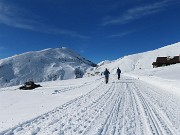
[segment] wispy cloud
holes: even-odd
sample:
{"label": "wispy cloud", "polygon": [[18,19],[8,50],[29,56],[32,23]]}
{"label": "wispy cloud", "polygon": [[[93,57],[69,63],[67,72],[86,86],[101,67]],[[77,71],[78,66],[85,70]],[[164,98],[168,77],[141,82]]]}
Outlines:
{"label": "wispy cloud", "polygon": [[50,27],[43,24],[42,24],[38,26],[41,26],[41,28],[37,28],[35,25],[32,29],[33,31],[37,31],[50,34],[62,35],[69,36],[77,38],[85,39],[89,39],[92,37],[84,35],[83,35],[76,32],[77,31],[66,30],[58,28]]}
{"label": "wispy cloud", "polygon": [[85,53],[85,50],[81,49],[80,52],[81,53]]}
{"label": "wispy cloud", "polygon": [[166,10],[167,7],[171,5],[174,0],[162,0],[164,1],[154,3],[152,4],[147,5],[133,8],[128,10],[123,14],[120,16],[112,18],[114,17],[108,17],[102,24],[103,26],[110,25],[114,25],[119,24],[119,25],[128,23],[141,18],[145,16],[146,16],[157,13],[161,11]]}
{"label": "wispy cloud", "polygon": [[1,1],[0,4],[0,23],[14,27],[19,28],[28,29],[32,29],[31,23],[32,24],[36,24],[37,22],[35,21],[26,19],[27,17],[27,15],[25,19],[25,15],[21,14],[26,12],[27,13],[24,9],[18,8],[12,5],[7,4]]}
{"label": "wispy cloud", "polygon": [[134,32],[135,31],[127,31],[125,32],[119,33],[117,34],[109,35],[108,38],[121,38],[130,34]]}
{"label": "wispy cloud", "polygon": [[0,46],[0,51],[5,50],[3,49],[7,49],[3,46]]}
{"label": "wispy cloud", "polygon": [[[61,29],[46,25],[47,24],[42,23],[39,21],[38,20],[40,17],[29,12],[22,8],[20,8],[14,5],[6,4],[6,3],[1,1],[0,4],[0,23],[3,24],[13,27],[18,28],[34,31],[45,33],[54,34],[66,35],[68,36],[80,38],[90,38],[87,36],[81,35],[74,31]],[[29,18],[26,16],[32,16],[35,18]]]}

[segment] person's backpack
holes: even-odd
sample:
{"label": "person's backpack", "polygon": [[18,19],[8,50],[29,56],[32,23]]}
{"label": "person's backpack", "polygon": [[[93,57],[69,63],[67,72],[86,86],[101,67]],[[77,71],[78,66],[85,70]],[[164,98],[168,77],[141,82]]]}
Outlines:
{"label": "person's backpack", "polygon": [[104,75],[107,76],[109,76],[110,73],[107,69],[105,72],[104,70]]}
{"label": "person's backpack", "polygon": [[121,70],[119,69],[117,69],[117,73],[120,74],[121,72]]}

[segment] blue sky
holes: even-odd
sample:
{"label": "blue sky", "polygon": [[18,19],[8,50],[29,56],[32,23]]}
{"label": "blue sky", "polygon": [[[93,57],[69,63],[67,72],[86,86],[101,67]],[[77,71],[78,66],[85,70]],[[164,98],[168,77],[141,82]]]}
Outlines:
{"label": "blue sky", "polygon": [[55,48],[65,46],[74,50],[86,58],[96,63],[106,59],[113,60],[127,55],[152,50],[167,45],[178,42],[180,41],[180,0],[0,0],[0,58],[4,58],[12,55],[30,51],[36,51],[48,48]]}

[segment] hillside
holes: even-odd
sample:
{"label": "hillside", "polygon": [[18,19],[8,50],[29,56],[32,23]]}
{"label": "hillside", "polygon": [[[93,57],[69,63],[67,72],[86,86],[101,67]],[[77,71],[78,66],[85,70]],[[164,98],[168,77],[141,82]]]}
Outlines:
{"label": "hillside", "polygon": [[157,57],[170,56],[179,56],[180,52],[180,42],[170,45],[154,50],[146,52],[136,54],[125,56],[109,63],[105,64],[101,64],[95,71],[100,71],[100,72],[104,71],[105,68],[108,68],[112,73],[116,73],[116,69],[119,67],[121,68],[122,72],[127,72],[142,69],[146,69],[153,68],[152,63],[155,62]]}
{"label": "hillside", "polygon": [[78,54],[71,50],[65,47],[61,47],[63,48],[50,49],[46,49],[41,51],[28,52],[23,54],[17,55],[4,59],[0,60],[0,87],[11,86],[21,84],[27,81],[32,80],[36,82],[42,82],[46,81],[59,80],[72,79],[76,77],[75,72],[74,74],[75,69],[78,69],[80,73],[80,77],[82,77],[87,68],[94,66],[96,66],[97,65],[91,62],[92,61],[87,60]]}

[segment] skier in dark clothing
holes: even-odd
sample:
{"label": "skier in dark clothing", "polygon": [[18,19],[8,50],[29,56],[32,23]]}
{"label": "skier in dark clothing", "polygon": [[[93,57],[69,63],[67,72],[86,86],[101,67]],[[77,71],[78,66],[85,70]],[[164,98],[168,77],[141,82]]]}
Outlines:
{"label": "skier in dark clothing", "polygon": [[118,76],[118,81],[120,78],[121,71],[118,66],[117,72]]}
{"label": "skier in dark clothing", "polygon": [[109,79],[109,75],[110,73],[107,68],[106,68],[104,72],[105,79],[106,85],[108,83]]}

